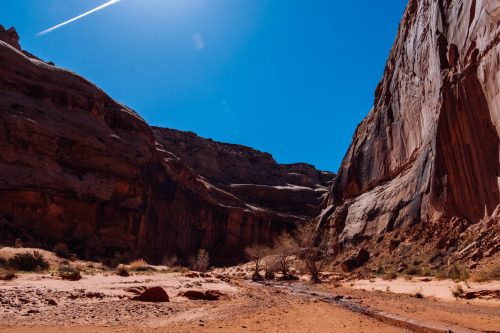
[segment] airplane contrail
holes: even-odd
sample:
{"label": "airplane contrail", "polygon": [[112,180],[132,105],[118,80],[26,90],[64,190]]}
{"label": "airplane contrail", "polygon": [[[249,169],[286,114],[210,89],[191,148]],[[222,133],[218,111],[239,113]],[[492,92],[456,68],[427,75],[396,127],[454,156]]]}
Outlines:
{"label": "airplane contrail", "polygon": [[69,20],[57,25],[53,27],[36,34],[36,36],[40,36],[48,33],[63,26],[79,19],[90,14],[117,3],[123,0],[112,0],[96,8],[89,11]]}

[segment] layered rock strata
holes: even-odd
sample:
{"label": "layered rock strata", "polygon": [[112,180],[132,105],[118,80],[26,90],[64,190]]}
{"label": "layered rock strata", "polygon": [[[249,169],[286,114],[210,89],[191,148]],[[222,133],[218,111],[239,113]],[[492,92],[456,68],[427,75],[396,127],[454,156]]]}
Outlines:
{"label": "layered rock strata", "polygon": [[376,89],[374,107],[357,128],[348,151],[344,158],[328,198],[324,202],[320,222],[330,226],[337,235],[341,247],[348,247],[395,229],[405,229],[420,223],[447,221],[456,216],[477,224],[486,212],[491,213],[500,202],[499,180],[500,88],[500,3],[495,0],[410,0],[403,17],[381,81]]}
{"label": "layered rock strata", "polygon": [[202,247],[209,251],[214,263],[227,263],[241,259],[243,247],[255,243],[270,243],[275,235],[292,227],[294,222],[308,220],[319,212],[319,205],[333,179],[334,174],[318,171],[306,164],[278,165],[270,155],[246,147],[219,143],[201,138],[191,133],[150,127],[136,112],[113,100],[93,84],[72,72],[44,62],[21,49],[16,30],[0,28],[0,234],[3,242],[12,243],[17,238],[44,246],[65,242],[76,252],[94,258],[127,252],[131,255],[157,261],[174,254],[185,260]]}

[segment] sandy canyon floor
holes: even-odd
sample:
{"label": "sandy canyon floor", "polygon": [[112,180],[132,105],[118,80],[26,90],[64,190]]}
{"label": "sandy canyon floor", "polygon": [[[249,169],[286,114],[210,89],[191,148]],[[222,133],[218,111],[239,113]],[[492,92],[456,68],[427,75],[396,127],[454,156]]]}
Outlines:
{"label": "sandy canyon floor", "polygon": [[[220,273],[209,273],[203,277],[179,273],[138,273],[124,278],[110,273],[84,274],[80,281],[63,281],[58,275],[44,274],[19,274],[17,278],[9,281],[0,281],[0,332],[223,332],[403,332],[409,326],[399,327],[403,323],[416,323],[413,330],[424,331],[421,327],[438,331],[450,330],[454,332],[500,331],[500,302],[498,298],[487,296],[470,300],[453,298],[452,290],[458,285],[452,281],[437,281],[426,279],[384,281],[380,279],[327,282],[317,285],[302,281],[267,284],[251,283],[229,271],[225,275]],[[150,303],[131,300],[133,287],[148,287],[161,286],[167,291],[171,301],[163,303]],[[225,295],[216,301],[192,300],[180,295],[188,290],[216,290]],[[500,282],[462,285],[466,291],[483,290],[500,290]]]}

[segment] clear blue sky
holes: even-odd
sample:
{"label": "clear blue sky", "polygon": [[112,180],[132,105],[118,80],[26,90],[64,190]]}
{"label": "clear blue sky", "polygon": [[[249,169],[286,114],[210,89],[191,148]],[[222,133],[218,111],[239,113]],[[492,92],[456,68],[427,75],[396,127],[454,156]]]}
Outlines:
{"label": "clear blue sky", "polygon": [[74,71],[96,84],[112,97],[137,111],[149,124],[194,132],[201,136],[219,141],[242,144],[271,153],[279,163],[307,162],[323,170],[337,171],[357,125],[369,112],[373,104],[375,87],[381,78],[387,57],[394,40],[407,0],[360,1],[312,0],[124,0],[41,36],[34,35],[103,4],[108,0],[1,0],[0,23],[8,28],[14,25],[21,37],[21,46],[38,57]]}

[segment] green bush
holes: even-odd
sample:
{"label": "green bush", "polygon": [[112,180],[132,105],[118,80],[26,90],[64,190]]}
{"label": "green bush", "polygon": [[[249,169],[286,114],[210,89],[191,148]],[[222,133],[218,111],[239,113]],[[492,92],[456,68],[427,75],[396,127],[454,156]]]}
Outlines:
{"label": "green bush", "polygon": [[21,254],[17,254],[13,257],[8,260],[7,265],[20,271],[26,271],[45,270],[49,268],[49,264],[38,251],[34,251],[33,254],[28,252]]}

